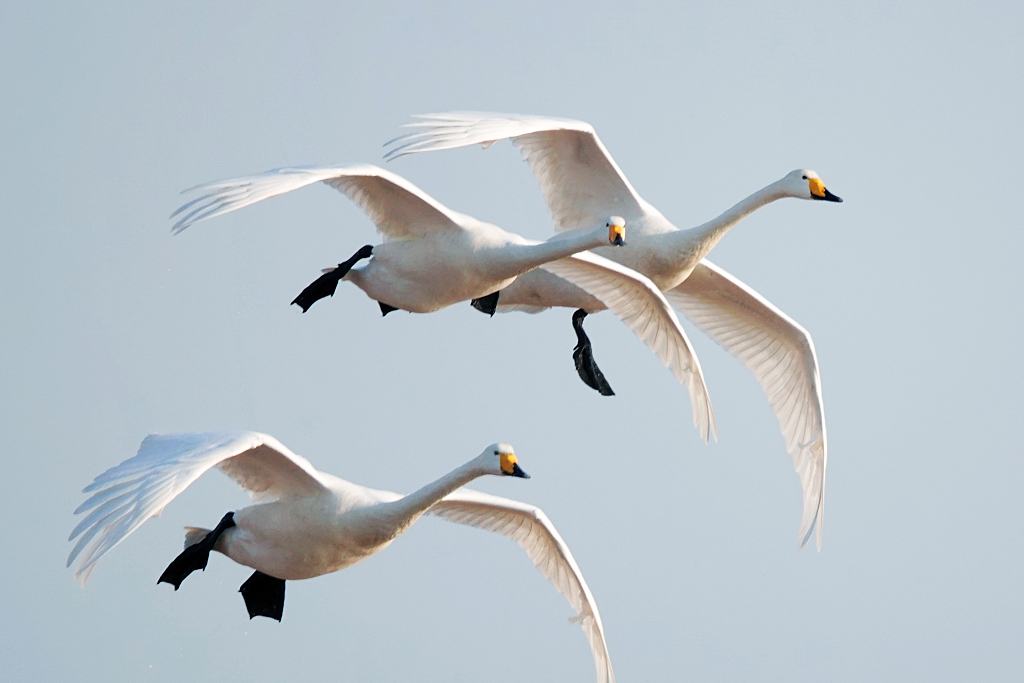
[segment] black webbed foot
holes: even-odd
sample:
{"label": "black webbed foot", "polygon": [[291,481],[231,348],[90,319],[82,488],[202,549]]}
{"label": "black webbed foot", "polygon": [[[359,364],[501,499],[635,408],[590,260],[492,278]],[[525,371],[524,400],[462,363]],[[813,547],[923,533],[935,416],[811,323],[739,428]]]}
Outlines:
{"label": "black webbed foot", "polygon": [[372,253],[372,245],[365,245],[349,259],[341,263],[335,268],[323,274],[301,292],[291,303],[299,305],[305,313],[317,301],[323,298],[334,295],[338,283],[358,261],[370,257]]}
{"label": "black webbed foot", "polygon": [[611,396],[615,395],[612,389],[594,360],[591,343],[583,328],[583,321],[588,313],[583,309],[578,309],[573,315],[572,320],[573,326],[577,336],[578,342],[573,351],[573,357],[576,369],[580,377],[585,384],[605,396]]}
{"label": "black webbed foot", "polygon": [[472,307],[492,317],[495,314],[500,292],[500,290],[479,298],[471,300]]}
{"label": "black webbed foot", "polygon": [[281,621],[282,617],[285,594],[285,580],[272,577],[256,570],[241,586],[239,591],[242,595],[251,619],[257,616],[264,616]]}
{"label": "black webbed foot", "polygon": [[382,313],[382,317],[394,311],[399,310],[398,308],[390,305],[383,302],[378,302],[379,306]]}
{"label": "black webbed foot", "polygon": [[214,547],[219,537],[226,529],[235,526],[232,512],[228,512],[213,530],[208,533],[201,541],[184,549],[168,566],[158,579],[158,583],[165,582],[172,584],[176,591],[188,575],[197,570],[205,570],[208,562],[210,552]]}

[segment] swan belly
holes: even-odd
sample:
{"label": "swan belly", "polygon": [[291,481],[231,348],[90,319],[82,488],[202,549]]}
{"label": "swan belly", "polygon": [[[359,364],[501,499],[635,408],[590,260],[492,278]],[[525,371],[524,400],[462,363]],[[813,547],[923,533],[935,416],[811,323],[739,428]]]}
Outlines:
{"label": "swan belly", "polygon": [[239,563],[280,579],[291,580],[305,579],[340,570],[364,559],[386,547],[397,534],[383,523],[378,528],[358,510],[339,512],[330,500],[301,499],[296,501],[282,501],[253,506],[237,511],[234,516],[235,526],[225,532],[216,549]]}
{"label": "swan belly", "polygon": [[345,278],[352,281],[373,299],[411,312],[424,313],[436,311],[456,303],[481,297],[498,290],[512,282],[512,278],[496,278],[481,271],[477,264],[423,240],[410,241],[390,241],[374,247],[373,256],[365,266],[351,270]]}
{"label": "swan belly", "polygon": [[553,274],[541,269],[534,269],[521,275],[499,293],[498,304],[498,311],[521,310],[536,312],[542,308],[555,307],[582,308],[590,313],[606,309],[604,304],[575,285]]}

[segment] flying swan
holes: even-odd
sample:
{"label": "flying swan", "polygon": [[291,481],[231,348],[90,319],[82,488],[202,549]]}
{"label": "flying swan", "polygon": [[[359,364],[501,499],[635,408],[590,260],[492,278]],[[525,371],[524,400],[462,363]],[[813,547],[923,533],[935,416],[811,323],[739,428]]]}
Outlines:
{"label": "flying swan", "polygon": [[[700,364],[669,302],[648,278],[608,259],[583,251],[601,245],[623,248],[625,231],[623,218],[613,214],[597,219],[571,237],[560,235],[543,243],[525,238],[447,208],[402,177],[371,165],[351,166],[282,168],[251,177],[207,183],[187,190],[202,193],[172,214],[181,217],[171,229],[177,234],[193,224],[320,181],[344,193],[368,215],[385,239],[381,245],[367,245],[309,285],[293,302],[305,311],[318,300],[333,295],[340,280],[350,280],[379,304],[383,315],[398,309],[421,313],[432,312],[467,299],[481,311],[493,314],[500,290],[537,266],[586,291],[621,320],[644,342],[689,390],[694,423],[705,442],[715,433],[714,416]],[[578,373],[590,386],[611,393],[593,358],[590,342],[579,327],[579,342],[573,354]]]}
{"label": "flying swan", "polygon": [[185,550],[172,561],[157,581],[171,583],[176,590],[192,571],[206,568],[210,551],[221,552],[236,562],[256,570],[240,589],[250,617],[261,616],[282,620],[286,580],[306,579],[346,568],[382,550],[425,513],[499,533],[517,542],[573,607],[592,649],[599,683],[615,683],[597,605],[569,549],[547,516],[535,506],[459,487],[485,474],[526,478],[510,445],[496,442],[468,462],[408,496],[366,488],[320,471],[269,435],[248,431],[149,435],[135,456],[99,475],[83,492],[92,494],[74,513],[88,513],[68,539],[80,538],[68,557],[69,567],[84,550],[73,575],[84,586],[99,559],[162,509],[206,471],[216,466],[250,494],[256,504],[226,514],[213,530],[186,527]]}
{"label": "flying swan", "polygon": [[[816,172],[799,168],[746,198],[711,221],[688,230],[680,230],[637,194],[588,123],[566,119],[470,112],[421,115],[422,121],[406,125],[421,130],[392,140],[386,158],[394,159],[407,154],[480,144],[485,148],[507,137],[520,149],[539,183],[559,236],[573,237],[596,216],[614,212],[630,225],[630,246],[615,252],[598,249],[600,253],[649,277],[669,301],[713,339],[740,360],[751,371],[766,394],[778,420],[803,489],[803,514],[798,535],[799,547],[803,548],[817,527],[816,545],[820,551],[823,515],[823,494],[827,456],[826,436],[818,365],[813,344],[806,330],[748,286],[704,258],[729,229],[752,212],[769,203],[787,197],[834,202],[843,201],[827,189]],[[498,294],[498,310],[539,310],[552,306],[575,307],[574,326],[581,330],[583,317],[603,308],[600,302],[547,273],[537,272],[524,276]]]}

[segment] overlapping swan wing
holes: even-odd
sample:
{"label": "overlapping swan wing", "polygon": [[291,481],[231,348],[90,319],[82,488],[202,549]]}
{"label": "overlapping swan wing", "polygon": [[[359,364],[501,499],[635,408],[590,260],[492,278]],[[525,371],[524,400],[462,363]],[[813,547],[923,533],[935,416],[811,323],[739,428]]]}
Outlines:
{"label": "overlapping swan wing", "polygon": [[582,252],[572,256],[545,264],[540,268],[571,282],[602,302],[646,345],[652,350],[679,381],[687,386],[690,396],[694,423],[705,443],[712,435],[717,439],[714,413],[699,361],[671,305],[650,280],[640,273],[607,259],[589,252]]}
{"label": "overlapping swan wing", "polygon": [[596,225],[613,215],[625,216],[627,220],[643,213],[644,204],[589,124],[579,121],[546,117],[474,112],[451,112],[416,116],[420,121],[407,125],[418,130],[387,143],[392,146],[385,158],[392,159],[409,154],[480,144],[486,148],[497,141],[508,138],[521,150],[539,184],[558,231]]}

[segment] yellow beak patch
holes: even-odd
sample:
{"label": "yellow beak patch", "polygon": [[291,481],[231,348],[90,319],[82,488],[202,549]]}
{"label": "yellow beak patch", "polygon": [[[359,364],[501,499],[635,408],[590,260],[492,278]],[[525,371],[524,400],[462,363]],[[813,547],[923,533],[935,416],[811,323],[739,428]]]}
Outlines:
{"label": "yellow beak patch", "polygon": [[622,243],[625,238],[625,227],[623,226],[613,224],[609,226],[609,242],[613,243]]}
{"label": "yellow beak patch", "polygon": [[514,466],[517,462],[517,458],[514,454],[504,453],[500,453],[500,467],[503,472],[510,475],[513,474]]}
{"label": "yellow beak patch", "polygon": [[811,194],[820,198],[825,198],[825,188],[823,182],[817,178],[810,178],[808,181]]}

